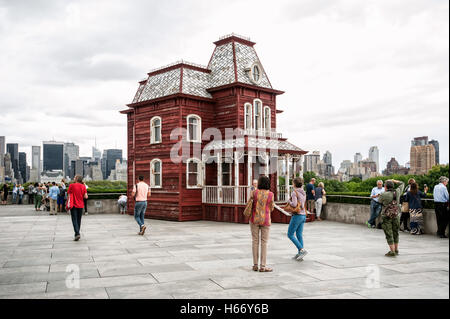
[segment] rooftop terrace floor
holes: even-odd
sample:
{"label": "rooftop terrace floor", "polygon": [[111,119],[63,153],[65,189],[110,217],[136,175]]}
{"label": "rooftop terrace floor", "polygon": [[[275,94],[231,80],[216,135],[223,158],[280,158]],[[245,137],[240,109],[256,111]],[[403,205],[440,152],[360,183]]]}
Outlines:
{"label": "rooftop terrace floor", "polygon": [[[104,214],[82,216],[81,241],[74,242],[70,216],[65,212],[52,217],[46,212],[35,212],[31,206],[0,206],[0,298],[245,298],[443,298],[449,298],[449,240],[430,235],[416,236],[400,233],[400,255],[394,258],[384,257],[388,249],[382,230],[371,229],[361,226],[326,221],[307,223],[304,230],[305,248],[310,252],[302,262],[293,260],[296,250],[286,235],[288,224],[272,224],[270,232],[268,266],[275,268],[273,273],[258,273],[251,270],[252,262],[250,229],[248,225],[202,221],[181,223],[146,219],[148,227],[144,236],[137,235],[138,227],[132,215]],[[68,288],[65,281],[72,274],[65,270],[80,269],[80,288]]]}

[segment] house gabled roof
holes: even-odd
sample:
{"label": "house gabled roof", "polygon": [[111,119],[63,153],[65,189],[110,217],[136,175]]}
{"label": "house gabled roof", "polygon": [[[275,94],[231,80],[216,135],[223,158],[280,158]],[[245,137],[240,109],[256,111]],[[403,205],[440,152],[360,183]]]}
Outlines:
{"label": "house gabled roof", "polygon": [[[274,91],[253,46],[255,43],[244,37],[233,34],[222,37],[214,43],[216,47],[207,66],[203,66],[188,62],[180,61],[161,68],[156,69],[148,73],[148,78],[140,82],[136,93],[131,104],[138,103],[176,94],[183,94],[206,98],[212,98],[210,93],[213,88],[220,87],[236,83],[244,84],[271,90],[278,95],[281,91]],[[252,81],[250,68],[256,64],[259,67],[260,77],[258,82]]]}

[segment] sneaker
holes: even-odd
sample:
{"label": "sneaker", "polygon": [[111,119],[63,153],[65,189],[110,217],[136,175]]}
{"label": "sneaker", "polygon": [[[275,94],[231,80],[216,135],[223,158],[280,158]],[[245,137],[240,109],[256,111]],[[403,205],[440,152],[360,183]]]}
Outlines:
{"label": "sneaker", "polygon": [[297,253],[292,259],[296,260],[299,256],[300,257],[301,254],[299,253]]}
{"label": "sneaker", "polygon": [[85,215],[88,215],[88,212],[85,212]]}
{"label": "sneaker", "polygon": [[74,241],[78,241],[80,239],[80,235],[76,235],[78,236],[75,236]]}
{"label": "sneaker", "polygon": [[141,235],[145,235],[144,234],[147,227],[144,225],[143,225],[141,229]]}
{"label": "sneaker", "polygon": [[395,252],[391,251],[389,251],[389,252],[385,254],[385,256],[390,257],[395,257],[396,256]]}
{"label": "sneaker", "polygon": [[368,228],[373,228],[373,227],[367,220],[366,224]]}
{"label": "sneaker", "polygon": [[298,262],[299,261],[302,261],[303,259],[308,253],[306,250],[307,249],[302,249],[299,253],[299,257],[297,257]]}
{"label": "sneaker", "polygon": [[398,256],[399,255],[399,251],[397,250],[395,250],[395,255]]}

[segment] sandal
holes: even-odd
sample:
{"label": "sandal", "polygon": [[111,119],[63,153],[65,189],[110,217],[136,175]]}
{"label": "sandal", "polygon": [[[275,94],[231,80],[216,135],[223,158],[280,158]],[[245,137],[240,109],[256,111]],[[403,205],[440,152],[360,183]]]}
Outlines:
{"label": "sandal", "polygon": [[272,272],[273,270],[272,268],[266,267],[261,267],[259,270],[259,272]]}
{"label": "sandal", "polygon": [[259,269],[258,270],[258,265],[254,265],[252,269],[254,271],[258,271]]}

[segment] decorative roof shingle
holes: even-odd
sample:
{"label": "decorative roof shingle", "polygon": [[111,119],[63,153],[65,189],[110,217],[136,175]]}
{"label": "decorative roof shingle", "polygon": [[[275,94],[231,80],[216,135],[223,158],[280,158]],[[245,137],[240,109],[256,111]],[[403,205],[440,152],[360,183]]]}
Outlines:
{"label": "decorative roof shingle", "polygon": [[[272,89],[272,87],[266,73],[262,67],[261,74],[261,80],[257,83],[251,81],[249,74],[249,70],[252,65],[256,63],[261,65],[253,45],[254,43],[245,38],[233,34],[221,38],[218,42],[208,65],[206,68],[199,65],[183,61],[177,62],[167,66],[150,71],[147,81],[141,81],[132,103],[142,102],[178,93],[182,93],[207,98],[212,98],[211,94],[206,90],[213,88],[237,82]],[[182,81],[180,86],[181,77]]]}

